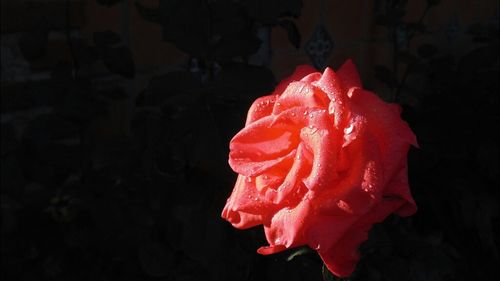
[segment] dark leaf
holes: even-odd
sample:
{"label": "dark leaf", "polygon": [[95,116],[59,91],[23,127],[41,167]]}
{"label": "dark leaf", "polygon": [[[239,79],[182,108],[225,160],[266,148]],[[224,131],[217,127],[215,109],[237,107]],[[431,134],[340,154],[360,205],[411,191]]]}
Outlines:
{"label": "dark leaf", "polygon": [[394,9],[383,15],[378,15],[375,20],[377,24],[385,26],[393,26],[402,22],[402,18],[406,13],[407,12],[403,9]]}
{"label": "dark leaf", "polygon": [[301,40],[301,36],[295,23],[293,21],[286,19],[279,21],[279,26],[283,27],[287,32],[288,38],[288,39],[296,49],[300,49]]}
{"label": "dark leaf", "polygon": [[437,52],[438,51],[436,47],[434,45],[428,44],[423,44],[419,46],[417,50],[419,56],[420,56],[423,58],[428,58],[434,56]]}
{"label": "dark leaf", "polygon": [[235,1],[229,1],[215,1],[210,4],[210,14],[211,34],[218,36],[223,36],[234,35],[240,33],[250,33],[252,32],[251,28],[252,22],[244,12],[240,5]]}
{"label": "dark leaf", "polygon": [[108,69],[112,72],[120,75],[124,77],[129,79],[133,79],[135,75],[135,67],[133,59],[132,54],[128,48],[124,47],[120,47],[112,48],[105,47],[101,49],[103,62]]}
{"label": "dark leaf", "polygon": [[441,1],[439,0],[427,0],[427,4],[430,6],[434,6],[439,4]]}
{"label": "dark leaf", "polygon": [[12,151],[16,148],[18,142],[15,129],[11,124],[2,122],[1,124],[0,131],[1,135],[0,148],[0,153],[1,157],[3,157],[8,153]]}
{"label": "dark leaf", "polygon": [[0,105],[1,112],[6,112],[31,109],[38,107],[46,107],[50,106],[56,98],[53,84],[48,80],[42,80],[38,81],[30,81],[22,83],[10,84],[2,84],[1,94],[0,96],[1,100]]}
{"label": "dark leaf", "polygon": [[293,260],[295,257],[310,253],[314,252],[312,250],[312,249],[306,246],[299,248],[296,250],[294,250],[294,252],[288,256],[286,260],[289,261]]}
{"label": "dark leaf", "polygon": [[410,23],[406,23],[406,28],[409,32],[416,31],[423,33],[423,32],[427,31],[427,29],[425,25],[421,23],[415,22],[408,22]]}
{"label": "dark leaf", "polygon": [[462,57],[458,63],[458,68],[460,72],[464,75],[469,76],[474,73],[482,69],[487,68],[493,66],[497,62],[498,58],[498,44],[489,44],[491,45],[482,46],[475,49],[471,51]]}
{"label": "dark leaf", "polygon": [[178,71],[165,74],[165,75],[153,77],[149,82],[149,84],[142,94],[142,105],[147,106],[161,106],[166,99],[179,95],[198,95],[202,90],[201,84],[190,72],[184,71]]}
{"label": "dark leaf", "polygon": [[170,272],[174,261],[174,256],[172,252],[164,245],[159,243],[150,242],[148,243],[143,243],[138,250],[138,255],[140,264],[142,268],[149,276],[156,277],[163,277],[167,276]]}
{"label": "dark leaf", "polygon": [[231,61],[232,58],[237,57],[243,57],[245,58],[255,53],[259,48],[261,44],[261,40],[254,35],[250,33],[251,34],[240,34],[229,36],[222,37],[218,43],[214,46],[213,55],[218,61],[222,62],[226,62]]}
{"label": "dark leaf", "polygon": [[158,9],[150,8],[143,5],[138,1],[135,1],[134,3],[139,13],[144,19],[153,23],[161,24],[161,17],[166,15],[161,15],[160,10]]}
{"label": "dark leaf", "polygon": [[45,55],[48,36],[48,32],[45,30],[37,30],[23,33],[19,40],[18,45],[19,43],[19,48],[23,56],[29,61],[33,61],[39,59]]}
{"label": "dark leaf", "polygon": [[108,6],[112,6],[123,1],[124,0],[97,0],[98,3],[102,5]]}
{"label": "dark leaf", "polygon": [[118,33],[108,30],[107,31],[99,32],[94,32],[93,35],[93,40],[96,45],[100,47],[108,46],[108,47],[112,46],[121,42],[121,37]]}
{"label": "dark leaf", "polygon": [[394,88],[397,84],[397,78],[394,72],[385,66],[381,65],[376,65],[375,68],[375,77],[382,82],[386,84],[391,88]]}
{"label": "dark leaf", "polygon": [[242,101],[249,101],[272,91],[274,86],[274,77],[271,71],[267,68],[234,63],[234,64],[223,65],[222,70],[210,86],[211,90],[220,97],[226,99],[236,99]]}
{"label": "dark leaf", "polygon": [[338,281],[336,277],[329,271],[325,264],[323,264],[322,269],[322,271],[323,281]]}
{"label": "dark leaf", "polygon": [[77,87],[73,87],[68,93],[64,95],[57,107],[57,112],[69,118],[81,121],[89,121],[105,115],[108,113],[108,101],[101,97],[95,94],[95,92],[91,89]]}
{"label": "dark leaf", "polygon": [[211,37],[209,28],[210,24],[210,13],[206,2],[199,0],[191,0],[189,1],[160,1],[161,21],[163,39],[174,44],[178,48],[182,51],[187,53],[195,57],[204,57],[209,53]]}
{"label": "dark leaf", "polygon": [[415,63],[418,59],[416,56],[409,52],[399,52],[398,55],[398,60],[403,63],[410,64],[411,64]]}
{"label": "dark leaf", "polygon": [[119,87],[116,87],[112,89],[103,90],[98,93],[102,96],[103,96],[107,97],[113,100],[120,100],[129,98],[129,96],[127,92],[123,89]]}
{"label": "dark leaf", "polygon": [[273,25],[277,23],[278,19],[281,17],[297,17],[300,15],[302,6],[302,1],[300,0],[285,1],[285,0],[274,1],[256,0],[243,0],[242,4],[245,8],[248,14],[253,18],[260,22],[260,23]]}

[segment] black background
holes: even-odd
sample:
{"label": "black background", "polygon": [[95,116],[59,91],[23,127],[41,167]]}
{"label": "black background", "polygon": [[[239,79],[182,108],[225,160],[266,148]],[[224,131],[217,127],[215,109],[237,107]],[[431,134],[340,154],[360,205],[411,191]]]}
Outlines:
{"label": "black background", "polygon": [[[33,88],[20,83],[12,94],[2,87],[1,158],[1,230],[2,280],[279,280],[337,280],[322,269],[322,263],[315,252],[302,249],[262,257],[254,251],[266,243],[261,227],[239,232],[219,217],[236,177],[227,164],[228,141],[243,125],[248,107],[254,99],[271,91],[277,82],[269,68],[248,64],[248,58],[259,49],[261,42],[256,36],[256,27],[286,28],[292,46],[301,47],[302,41],[292,18],[300,19],[301,1],[161,1],[158,10],[136,5],[145,19],[161,26],[163,39],[173,44],[200,65],[195,73],[187,62],[184,70],[171,72],[151,79],[147,88],[130,96],[125,82],[104,89],[96,85],[91,65],[102,62],[109,72],[130,80],[135,78],[134,58],[118,34],[108,31],[95,33],[93,41],[85,43],[68,37],[72,59],[54,64],[50,79]],[[439,45],[423,44],[414,51],[402,48],[397,51],[395,65],[411,66],[402,74],[387,66],[377,66],[371,73],[391,90],[389,101],[399,102],[404,92],[412,92],[419,102],[416,106],[405,106],[403,116],[417,135],[421,149],[411,149],[409,156],[410,185],[420,211],[410,218],[390,217],[371,231],[369,240],[361,246],[362,259],[350,280],[436,281],[441,280],[490,280],[499,273],[498,228],[499,145],[498,23],[481,23],[468,27],[469,51],[459,56],[442,51]],[[388,9],[373,22],[390,30],[403,26],[408,30],[408,40],[417,35],[425,36],[425,21],[410,23],[404,21],[405,1],[386,1]],[[19,49],[31,63],[44,56],[47,30],[29,30],[19,39]],[[100,120],[113,113],[113,104],[124,100],[130,103],[127,130],[102,139],[100,130],[114,131]],[[26,113],[26,123],[22,126],[9,121],[6,115]],[[50,107],[50,112],[32,113],[38,107]],[[417,87],[410,84],[411,77],[423,82]],[[113,5],[119,2],[99,0],[102,5]],[[429,9],[440,2],[427,0]]]}

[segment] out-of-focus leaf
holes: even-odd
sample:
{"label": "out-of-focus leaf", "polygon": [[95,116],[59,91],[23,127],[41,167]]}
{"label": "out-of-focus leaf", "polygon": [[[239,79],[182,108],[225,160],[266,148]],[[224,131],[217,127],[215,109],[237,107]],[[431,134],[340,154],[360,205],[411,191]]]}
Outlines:
{"label": "out-of-focus leaf", "polygon": [[255,19],[261,23],[266,24],[276,24],[279,17],[287,17],[285,16],[297,17],[300,15],[302,6],[302,0],[293,0],[289,1],[285,0],[272,1],[260,0],[245,0],[241,2],[245,8],[250,16]]}
{"label": "out-of-focus leaf", "polygon": [[14,128],[11,124],[2,122],[0,126],[1,139],[0,144],[0,153],[1,157],[2,157],[12,151],[17,147],[18,141],[16,136],[16,132]]}
{"label": "out-of-focus leaf", "polygon": [[166,100],[175,96],[196,96],[200,94],[202,90],[202,86],[199,80],[196,79],[190,72],[184,71],[174,71],[160,76],[156,76],[151,79],[147,87],[141,94],[137,102],[142,106],[162,106]]}
{"label": "out-of-focus leaf", "polygon": [[300,47],[301,41],[301,37],[295,22],[292,21],[287,19],[283,19],[285,20],[280,20],[278,24],[287,31],[288,39],[293,46],[297,49],[301,48]]}
{"label": "out-of-focus leaf", "polygon": [[19,48],[23,56],[29,61],[33,61],[38,59],[44,56],[46,51],[46,47],[48,38],[48,31],[44,30],[34,30],[36,31],[31,31],[23,33],[19,40]]}
{"label": "out-of-focus leaf", "polygon": [[150,8],[145,6],[138,1],[135,1],[134,3],[140,15],[146,20],[155,23],[160,24],[161,22],[161,18],[162,16],[160,12],[160,9],[156,8]]}
{"label": "out-of-focus leaf", "polygon": [[438,51],[437,47],[431,44],[423,44],[419,46],[417,50],[419,56],[420,56],[423,58],[428,58],[434,56],[437,52]]}
{"label": "out-of-focus leaf", "polygon": [[322,269],[322,271],[323,281],[338,281],[338,280],[328,269],[325,264],[323,264]]}
{"label": "out-of-focus leaf", "polygon": [[243,57],[245,58],[255,53],[259,48],[261,44],[261,40],[257,38],[254,34],[251,33],[247,34],[241,34],[229,36],[222,37],[218,42],[213,48],[213,56],[217,59],[222,62],[231,61],[232,58],[237,57]]}
{"label": "out-of-focus leaf", "polygon": [[127,92],[123,89],[118,87],[115,87],[115,88],[103,90],[99,92],[100,95],[111,99],[114,100],[120,100],[129,98],[129,96]]}
{"label": "out-of-focus leaf", "polygon": [[203,57],[207,55],[209,51],[211,38],[209,29],[210,13],[208,5],[205,1],[197,0],[184,1],[176,0],[171,1],[160,1],[161,21],[163,39],[174,44],[178,48],[182,51],[196,57]]}
{"label": "out-of-focus leaf", "polygon": [[406,28],[409,32],[414,31],[422,32],[422,33],[427,31],[427,27],[424,24],[415,22],[408,22],[410,23],[406,23]]}
{"label": "out-of-focus leaf", "polygon": [[306,247],[302,247],[296,250],[291,254],[288,256],[286,260],[289,261],[293,260],[295,257],[310,253],[314,252],[309,247],[305,246]]}
{"label": "out-of-focus leaf", "polygon": [[223,66],[221,71],[214,81],[210,86],[210,90],[222,98],[236,99],[243,101],[253,100],[258,97],[271,92],[274,86],[274,77],[271,71],[264,67],[253,66],[234,63],[236,64],[228,64]]}
{"label": "out-of-focus leaf", "polygon": [[97,0],[98,3],[105,6],[112,6],[123,1],[124,0]]}
{"label": "out-of-focus leaf", "polygon": [[403,63],[410,64],[411,64],[415,63],[418,59],[415,55],[409,52],[399,52],[398,55],[398,60]]}
{"label": "out-of-focus leaf", "polygon": [[427,0],[427,4],[430,6],[434,6],[439,4],[441,1],[439,0]]}
{"label": "out-of-focus leaf", "polygon": [[377,65],[374,67],[375,73],[375,77],[379,80],[387,85],[391,88],[392,88],[396,87],[397,83],[397,78],[395,73],[387,67],[382,65]]}
{"label": "out-of-focus leaf", "polygon": [[129,79],[133,79],[135,75],[135,67],[131,52],[127,47],[119,46],[121,47],[111,48],[105,47],[101,49],[101,54],[103,61],[104,65],[112,72],[120,75],[124,77]]}
{"label": "out-of-focus leaf", "polygon": [[139,260],[141,267],[149,276],[156,277],[165,277],[171,272],[174,260],[174,256],[172,252],[164,245],[159,243],[152,242],[148,242],[141,245],[138,250],[138,254]]}
{"label": "out-of-focus leaf", "polygon": [[93,40],[96,45],[102,47],[107,46],[111,46],[117,44],[121,42],[121,37],[118,33],[108,30],[100,32],[94,32],[93,35]]}

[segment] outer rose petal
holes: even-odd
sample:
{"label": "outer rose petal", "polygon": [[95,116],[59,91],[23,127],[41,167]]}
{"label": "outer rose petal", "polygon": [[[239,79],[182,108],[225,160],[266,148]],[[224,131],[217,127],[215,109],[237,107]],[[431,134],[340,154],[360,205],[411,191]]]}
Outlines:
{"label": "outer rose petal", "polygon": [[249,124],[254,122],[262,118],[270,115],[274,106],[274,104],[277,98],[277,95],[270,95],[268,96],[260,97],[254,101],[249,110],[248,113],[245,126],[248,126]]}
{"label": "outer rose petal", "polygon": [[283,93],[290,83],[301,80],[301,79],[309,74],[313,73],[317,71],[316,69],[308,65],[301,65],[297,67],[292,75],[282,80],[276,87],[273,93],[279,95]]}
{"label": "outer rose petal", "polygon": [[227,201],[222,213],[222,217],[229,221],[234,227],[242,229],[249,228],[262,223],[262,214],[266,213],[266,208],[262,208],[263,206],[256,191],[252,186],[254,183],[248,181],[246,177],[239,175],[232,193]]}
{"label": "outer rose petal", "polygon": [[349,59],[338,69],[337,74],[340,78],[346,90],[353,87],[357,87],[361,88],[362,86],[361,80],[358,74],[358,72],[355,65],[354,64],[351,59]]}
{"label": "outer rose petal", "polygon": [[388,201],[383,201],[373,208],[373,210],[361,217],[349,228],[338,242],[332,247],[324,249],[321,247],[318,251],[322,259],[329,270],[336,275],[342,277],[351,275],[360,257],[358,250],[359,245],[368,238],[368,233],[373,224],[382,222],[385,218],[399,208],[405,203],[401,200],[390,200]]}
{"label": "outer rose petal", "polygon": [[391,179],[399,170],[403,163],[406,163],[406,156],[410,144],[417,146],[416,137],[406,123],[399,116],[399,109],[390,104],[384,102],[374,94],[364,90],[358,89],[352,94],[351,101],[366,118],[369,122],[368,127],[369,131],[377,138],[377,142],[382,152],[382,164],[386,170],[386,175],[387,179]]}

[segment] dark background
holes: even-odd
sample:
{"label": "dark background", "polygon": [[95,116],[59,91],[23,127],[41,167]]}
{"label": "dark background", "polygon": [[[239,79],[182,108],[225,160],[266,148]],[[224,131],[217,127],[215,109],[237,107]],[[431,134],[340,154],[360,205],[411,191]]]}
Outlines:
{"label": "dark background", "polygon": [[227,164],[228,141],[243,125],[248,107],[255,98],[270,92],[279,80],[301,63],[337,67],[351,56],[359,68],[365,86],[386,100],[404,105],[403,117],[416,133],[421,148],[409,151],[410,185],[420,211],[406,219],[393,216],[372,229],[369,240],[361,246],[362,259],[350,280],[436,281],[467,280],[491,280],[499,274],[499,168],[498,1],[381,0],[377,1],[263,1],[146,0],[142,1],[97,0],[2,1],[1,164],[1,280],[180,280],[291,280],[337,280],[322,269],[322,263],[316,253],[301,248],[270,256],[257,255],[256,248],[266,244],[261,227],[241,232],[219,217],[236,177]]}

